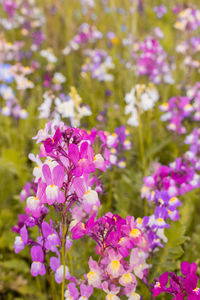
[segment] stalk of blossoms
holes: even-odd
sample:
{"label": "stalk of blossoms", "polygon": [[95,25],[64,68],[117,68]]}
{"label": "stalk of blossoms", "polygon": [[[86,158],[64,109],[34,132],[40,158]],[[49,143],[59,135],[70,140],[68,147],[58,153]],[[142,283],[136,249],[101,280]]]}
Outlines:
{"label": "stalk of blossoms", "polygon": [[[55,279],[58,284],[62,283],[61,288],[61,299],[64,300],[65,296],[65,283],[66,279],[73,282],[79,283],[70,273],[66,264],[66,252],[70,249],[72,242],[69,236],[69,229],[80,220],[86,220],[97,211],[100,204],[98,194],[101,190],[99,181],[94,174],[96,170],[106,171],[106,165],[101,154],[94,155],[92,145],[94,141],[94,137],[83,130],[76,128],[70,128],[61,123],[55,126],[50,122],[45,125],[45,130],[40,130],[35,138],[38,143],[42,142],[40,149],[40,156],[29,155],[30,159],[36,162],[37,164],[33,171],[35,178],[33,184],[27,184],[21,197],[28,196],[25,210],[26,214],[21,217],[18,225],[13,230],[21,235],[15,238],[15,253],[23,250],[26,245],[31,246],[31,254],[33,262],[31,268],[31,272],[33,276],[41,275],[43,276],[51,269],[55,274]],[[55,225],[51,219],[48,223],[45,219],[49,212],[54,209],[61,220]],[[37,240],[32,240],[29,232],[31,228],[37,226],[39,230],[39,235]],[[82,294],[84,295],[88,288],[82,285]],[[82,210],[81,216],[77,215],[77,210]],[[51,256],[49,260],[46,259],[46,255]],[[50,261],[50,265],[46,262]]]}

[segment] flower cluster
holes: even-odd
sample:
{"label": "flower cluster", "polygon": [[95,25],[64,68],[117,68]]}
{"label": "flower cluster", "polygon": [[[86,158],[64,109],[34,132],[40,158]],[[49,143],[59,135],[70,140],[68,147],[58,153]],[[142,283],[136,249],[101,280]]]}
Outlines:
{"label": "flower cluster", "polygon": [[196,121],[200,121],[200,82],[196,82],[194,86],[190,87],[187,91],[187,95],[189,98],[191,100],[194,114],[193,119]]}
{"label": "flower cluster", "polygon": [[4,99],[6,103],[2,106],[1,113],[6,116],[11,116],[11,115],[18,119],[19,118],[25,119],[28,115],[28,114],[26,110],[21,108],[21,107],[14,91],[12,87],[15,82],[16,86],[16,89],[22,91],[26,90],[27,89],[33,88],[34,85],[26,76],[32,73],[33,71],[30,67],[25,67],[19,63],[13,65],[6,63],[7,64],[4,63],[0,64],[0,96]]}
{"label": "flower cluster", "polygon": [[[124,155],[124,151],[131,149],[131,142],[127,137],[129,136],[129,132],[125,128],[123,125],[118,128],[116,128],[115,133],[112,134],[101,130],[99,131],[94,128],[89,132],[87,132],[89,140],[99,146],[100,150],[100,154],[102,154],[104,161],[104,168],[110,168],[114,165],[120,168],[126,168],[126,161]],[[22,190],[20,194],[20,200],[23,201],[37,191],[37,184],[41,175],[41,168],[42,164],[41,160],[39,156],[34,156],[33,154],[29,154],[29,159],[37,164],[33,171],[34,180],[26,183]],[[41,139],[46,137],[50,128],[59,124],[51,121],[46,126],[44,130],[40,130],[39,134],[41,137]],[[76,220],[81,220],[83,212],[82,209],[75,207],[74,212],[76,215]],[[37,136],[33,138],[37,140]],[[99,192],[101,189],[99,185]],[[47,163],[49,162],[47,159]]]}
{"label": "flower cluster", "polygon": [[158,18],[162,18],[167,12],[167,7],[165,5],[161,5],[159,6],[155,6],[154,9],[153,9],[156,14]]}
{"label": "flower cluster", "polygon": [[[42,31],[42,27],[45,21],[40,9],[36,5],[35,1],[30,0],[26,1],[21,1],[3,0],[1,4],[5,12],[5,18],[1,18],[0,22],[5,31],[15,30],[18,31],[18,40],[11,42],[2,35],[0,39],[0,56],[1,60],[0,69],[0,96],[5,102],[2,103],[1,109],[1,113],[6,116],[11,116],[17,119],[26,119],[28,115],[26,109],[22,108],[23,104],[22,100],[27,89],[32,89],[34,86],[33,82],[29,79],[29,75],[33,73],[38,66],[38,63],[34,60],[33,55],[35,51],[39,50],[44,38]],[[32,60],[28,66],[21,62],[25,59]]]}
{"label": "flower cluster", "polygon": [[[96,243],[96,252],[99,256],[98,262],[90,258],[89,263],[90,270],[86,275],[89,285],[99,289],[103,289],[107,294],[106,299],[119,299],[120,294],[126,295],[130,299],[140,299],[140,297],[135,291],[137,284],[136,276],[143,279],[149,266],[146,262],[149,246],[148,237],[142,225],[142,219],[135,220],[133,217],[129,216],[125,219],[111,213],[108,213],[102,217],[95,220],[95,215],[90,218],[85,224],[81,222],[77,223],[75,227],[72,228],[72,235],[73,239],[78,239],[85,235],[90,236]],[[128,262],[125,258],[129,257]]]}
{"label": "flower cluster", "polygon": [[178,19],[174,26],[177,29],[183,31],[187,30],[189,31],[193,31],[199,28],[200,24],[200,10],[196,8],[192,8],[188,7],[180,12],[178,15]]}
{"label": "flower cluster", "polygon": [[3,8],[7,15],[7,18],[1,18],[0,22],[3,27],[7,30],[20,29],[21,36],[24,38],[30,38],[31,44],[29,51],[29,56],[30,53],[38,50],[40,46],[44,39],[44,36],[42,32],[41,28],[45,22],[45,19],[42,12],[36,4],[35,0],[25,0],[19,1],[7,0],[3,0],[2,3]]}
{"label": "flower cluster", "polygon": [[133,57],[135,56],[136,57],[137,65],[137,73],[140,75],[146,75],[149,79],[151,81],[155,84],[160,84],[158,83],[164,82],[167,84],[173,84],[174,82],[171,72],[170,67],[167,61],[167,55],[163,48],[162,47],[156,39],[151,37],[147,37],[144,41],[140,43],[138,49],[132,53]]}
{"label": "flower cluster", "polygon": [[[30,159],[35,162],[36,166],[33,171],[34,181],[26,184],[20,195],[22,201],[27,198],[26,203],[25,214],[19,216],[19,223],[13,229],[18,235],[15,240],[15,253],[20,252],[26,246],[30,246],[32,259],[31,272],[32,276],[45,275],[48,269],[53,273],[58,284],[62,283],[64,278],[69,281],[68,288],[65,292],[66,299],[71,299],[73,292],[75,299],[82,297],[89,298],[94,288],[101,289],[107,293],[106,299],[113,297],[120,300],[120,295],[125,295],[130,299],[140,300],[140,295],[136,293],[137,277],[145,281],[150,265],[146,262],[150,255],[158,246],[162,246],[161,240],[166,241],[163,229],[169,225],[161,223],[164,214],[163,209],[156,209],[153,216],[135,219],[131,215],[124,219],[109,212],[102,217],[95,219],[100,205],[99,195],[102,191],[101,183],[95,174],[96,170],[105,171],[109,163],[106,159],[106,147],[109,145],[116,148],[125,144],[125,127],[116,128],[116,135],[112,136],[93,130],[89,133],[77,128],[70,128],[61,123],[56,126],[49,122],[46,125],[44,130],[40,130],[35,138],[37,143],[42,142],[39,156],[29,155]],[[90,270],[85,276],[85,281],[80,281],[71,275],[63,257],[62,253],[68,251],[72,245],[71,234],[73,241],[87,235],[96,242],[96,252],[99,257],[98,262],[90,258],[89,263]],[[101,142],[101,153],[103,150],[103,156],[99,153],[95,155],[92,146],[99,138]],[[39,232],[37,239],[32,238],[31,229],[38,226]],[[58,219],[63,220],[57,223],[48,216],[54,211]],[[172,212],[179,204],[168,200]]]}
{"label": "flower cluster", "polygon": [[95,50],[87,50],[86,49],[85,54],[87,57],[86,61],[82,67],[82,75],[85,76],[87,72],[91,73],[92,78],[97,78],[99,82],[104,81],[112,81],[113,79],[113,75],[109,74],[110,69],[114,69],[114,64],[112,60],[112,57],[109,56],[106,51],[97,49]]}
{"label": "flower cluster", "polygon": [[[175,197],[181,195],[196,188],[200,186],[200,177],[193,166],[190,162],[191,157],[189,160],[190,153],[186,152],[185,158],[177,158],[174,162],[169,164],[169,166],[162,165],[158,165],[156,172],[152,175],[144,178],[144,185],[142,188],[142,197],[147,197],[151,202],[154,198],[154,194],[156,190],[161,191],[167,191],[170,197]],[[200,159],[196,158],[197,167]],[[195,155],[193,151],[193,160]],[[153,197],[151,192],[151,191],[153,191]]]}
{"label": "flower cluster", "polygon": [[[186,261],[181,263],[181,268],[182,276],[179,276],[172,272],[171,273],[167,272],[163,274],[159,277],[159,279],[154,285],[152,290],[153,292],[153,296],[154,298],[162,293],[174,295],[173,299],[177,299],[184,300],[186,295],[188,300],[196,300],[200,299],[200,288],[197,287],[198,282],[199,278],[196,273],[197,269],[197,265],[194,263],[190,263]],[[168,284],[169,281],[169,286]]]}
{"label": "flower cluster", "polygon": [[191,119],[191,118],[195,121],[199,121],[200,119],[200,83],[196,82],[194,86],[188,88],[187,91],[187,96],[177,96],[169,99],[168,103],[163,103],[160,107],[161,111],[165,112],[166,113],[161,116],[161,120],[166,121],[168,121],[169,125],[167,127],[168,129],[178,133],[179,134],[184,134],[187,132],[187,128],[184,125],[184,120],[187,119]]}
{"label": "flower cluster", "polygon": [[72,51],[77,51],[81,46],[86,44],[89,43],[93,43],[97,41],[95,40],[101,39],[103,35],[101,35],[103,34],[94,27],[86,23],[84,23],[79,27],[78,32],[78,34],[73,38],[63,51],[64,56],[65,55],[67,55]]}
{"label": "flower cluster", "polygon": [[55,124],[58,124],[61,120],[65,119],[69,119],[71,127],[72,126],[79,126],[80,124],[81,119],[86,116],[90,116],[92,113],[89,107],[85,105],[82,103],[82,99],[75,88],[75,87],[71,86],[69,95],[64,95],[66,94],[61,93],[56,97],[51,91],[51,90],[48,91],[43,95],[44,101],[40,106],[38,109],[39,109],[40,113],[39,118],[43,118],[52,120]]}
{"label": "flower cluster", "polygon": [[[96,138],[100,139],[101,150],[103,154],[105,160],[108,167],[111,166],[116,165],[120,168],[125,168],[126,166],[126,162],[124,156],[123,158],[124,151],[132,149],[131,148],[131,143],[129,139],[127,138],[129,134],[129,133],[125,128],[123,125],[118,128],[116,128],[115,132],[111,134],[110,132],[99,130],[101,131],[96,131]],[[94,135],[95,131],[95,130],[91,131]]]}
{"label": "flower cluster", "polygon": [[187,132],[186,127],[182,124],[184,119],[189,116],[194,109],[191,104],[191,100],[189,97],[183,96],[177,96],[170,99],[169,99],[168,103],[163,103],[160,107],[161,111],[166,112],[161,117],[162,122],[163,121],[168,121],[168,125],[167,127],[168,129],[178,133],[179,134],[184,134]]}
{"label": "flower cluster", "polygon": [[159,95],[157,90],[152,83],[147,86],[138,84],[130,91],[131,92],[126,94],[125,99],[127,106],[126,104],[125,110],[125,114],[131,114],[127,122],[129,125],[137,127],[139,123],[138,116],[139,115],[143,112],[152,109],[159,98]]}
{"label": "flower cluster", "polygon": [[184,58],[183,61],[183,63],[186,67],[195,69],[199,67],[200,64],[197,57],[194,56],[199,54],[200,47],[199,49],[199,45],[200,41],[199,37],[193,36],[192,38],[182,41],[176,46],[176,52],[182,54]]}
{"label": "flower cluster", "polygon": [[[26,205],[26,214],[20,217],[18,225],[13,230],[19,234],[15,240],[15,253],[21,251],[26,245],[31,246],[31,255],[33,262],[31,268],[31,272],[33,276],[42,275],[46,274],[46,269],[50,267],[55,276],[55,280],[60,284],[64,278],[69,280],[71,276],[67,267],[61,264],[61,256],[59,252],[62,244],[66,252],[72,244],[68,235],[70,225],[75,218],[73,214],[74,205],[82,206],[86,217],[95,212],[100,205],[98,193],[101,192],[98,180],[94,174],[96,169],[105,171],[105,163],[103,157],[99,154],[95,155],[92,148],[90,136],[83,130],[70,128],[61,123],[58,128],[48,123],[44,130],[40,130],[35,138],[38,142],[42,142],[40,149],[40,158],[36,157],[32,154],[30,158],[38,164],[34,169],[33,174],[35,178],[33,188],[29,185],[26,190],[27,194],[32,191],[35,193],[27,198]],[[62,224],[55,224],[51,219],[47,221],[48,213],[53,209],[62,220]],[[39,230],[39,235],[36,240],[33,240],[29,231],[36,226]],[[50,266],[47,265],[46,256],[50,254],[55,255],[50,257]]]}

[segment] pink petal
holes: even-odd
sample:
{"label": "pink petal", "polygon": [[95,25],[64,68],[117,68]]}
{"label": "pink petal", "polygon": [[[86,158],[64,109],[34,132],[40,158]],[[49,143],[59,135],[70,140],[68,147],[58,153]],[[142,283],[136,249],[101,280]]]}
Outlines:
{"label": "pink petal", "polygon": [[43,164],[42,170],[45,180],[47,184],[47,185],[51,185],[53,183],[52,180],[51,172],[50,168],[46,163],[44,166]]}
{"label": "pink petal", "polygon": [[56,166],[53,170],[53,180],[54,184],[58,186],[58,187],[62,187],[63,182],[64,178],[64,168],[61,166]]}

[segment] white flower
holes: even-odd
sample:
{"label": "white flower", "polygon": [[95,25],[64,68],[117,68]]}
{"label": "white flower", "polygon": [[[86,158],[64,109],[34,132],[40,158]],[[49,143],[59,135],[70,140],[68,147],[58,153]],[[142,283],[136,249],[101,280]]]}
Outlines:
{"label": "white flower", "polygon": [[56,108],[57,112],[64,118],[74,118],[75,114],[74,107],[74,101],[71,99],[67,101],[62,102],[59,98],[56,98],[55,100]]}
{"label": "white flower", "polygon": [[53,82],[57,84],[61,84],[65,82],[66,82],[66,78],[65,77],[62,73],[58,72],[56,72],[53,77]]}
{"label": "white flower", "polygon": [[43,103],[39,106],[38,110],[40,111],[39,118],[44,118],[48,119],[50,115],[50,111],[52,103],[52,99],[50,97],[46,97],[46,98]]}
{"label": "white flower", "polygon": [[53,53],[51,49],[45,49],[47,50],[42,50],[40,53],[41,56],[47,59],[47,61],[51,63],[55,63],[57,62],[57,58],[56,57]]}

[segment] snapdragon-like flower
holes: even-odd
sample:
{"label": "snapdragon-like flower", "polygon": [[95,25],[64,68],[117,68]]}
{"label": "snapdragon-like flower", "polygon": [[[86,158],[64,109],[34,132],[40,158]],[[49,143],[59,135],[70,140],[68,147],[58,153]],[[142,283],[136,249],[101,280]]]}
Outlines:
{"label": "snapdragon-like flower", "polygon": [[82,67],[82,75],[86,77],[86,73],[90,72],[92,78],[97,78],[99,82],[106,81],[112,81],[114,77],[113,76],[112,74],[109,74],[109,71],[114,68],[114,64],[112,60],[112,57],[109,56],[106,51],[98,49],[94,50],[87,50],[86,49],[85,54],[87,57],[86,61]]}
{"label": "snapdragon-like flower", "polygon": [[53,93],[49,91],[47,92],[43,95],[44,99],[44,102],[40,105],[39,109],[40,113],[39,118],[45,118],[50,119],[56,124],[57,124],[63,119],[69,119],[69,122],[71,126],[79,126],[82,118],[88,116],[92,114],[90,107],[82,103],[82,99],[75,88],[76,87],[71,87],[69,95],[66,95],[62,93],[58,96],[56,97]]}
{"label": "snapdragon-like flower", "polygon": [[[148,270],[149,266],[146,261],[151,251],[151,247],[145,227],[142,226],[142,222],[133,218],[134,217],[129,216],[125,219],[123,219],[119,216],[108,213],[95,221],[95,215],[92,216],[85,224],[81,222],[77,223],[71,230],[73,239],[78,239],[85,235],[89,236],[97,242],[96,251],[100,257],[98,263],[91,258],[89,262],[90,270],[87,274],[88,283],[94,287],[99,288],[103,288],[107,294],[106,299],[110,299],[111,295],[116,295],[121,291],[131,299],[131,295],[136,297],[134,299],[140,299],[138,294],[134,292],[137,285],[136,276],[142,279],[145,277],[145,272]],[[109,282],[111,290],[107,287]],[[128,261],[124,259],[128,256]]]}
{"label": "snapdragon-like flower", "polygon": [[169,125],[168,124],[167,129],[171,130],[178,133],[179,134],[185,134],[187,130],[186,129],[186,128],[183,124],[183,120],[189,116],[190,116],[194,109],[191,103],[191,99],[188,97],[178,96],[170,99],[169,99],[168,103],[163,103],[160,107],[161,111],[166,112],[161,117],[162,122],[163,121],[168,121]]}
{"label": "snapdragon-like flower", "polygon": [[127,122],[129,125],[137,127],[139,125],[138,114],[142,114],[141,113],[152,109],[159,98],[159,95],[157,89],[151,84],[148,85],[150,86],[141,85],[137,84],[130,92],[126,94],[125,99],[127,106],[126,104],[125,110],[125,114],[131,114]]}
{"label": "snapdragon-like flower", "polygon": [[189,31],[193,31],[197,29],[200,25],[200,10],[197,8],[192,8],[188,7],[180,12],[178,15],[178,19],[175,24],[174,27],[179,30],[183,31],[187,30]]}
{"label": "snapdragon-like flower", "polygon": [[[26,245],[32,246],[31,254],[33,262],[31,268],[32,276],[45,275],[46,271],[46,255],[50,256],[50,268],[55,274],[55,279],[58,283],[62,283],[64,275],[68,281],[71,277],[68,267],[63,265],[59,251],[64,244],[66,252],[70,249],[72,242],[67,234],[73,221],[73,212],[75,207],[82,207],[86,219],[100,206],[99,195],[100,189],[95,190],[95,183],[98,183],[94,174],[97,169],[106,171],[104,159],[101,154],[94,155],[92,144],[92,137],[83,130],[68,127],[61,123],[59,127],[55,127],[50,123],[46,125],[44,132],[39,132],[36,138],[38,142],[42,142],[40,149],[40,158],[32,154],[28,157],[38,165],[34,169],[35,180],[24,188],[23,200],[27,194],[26,207],[26,215],[20,218],[20,223],[13,229],[21,236],[17,236],[15,242],[15,253],[23,250]],[[65,234],[60,224],[55,225],[50,218],[50,222],[44,221],[50,210],[53,209],[62,217],[68,229]],[[29,238],[28,232],[36,225],[39,230],[39,235],[35,241]],[[85,297],[83,291],[81,296]]]}
{"label": "snapdragon-like flower", "polygon": [[63,51],[64,56],[65,55],[67,55],[72,51],[77,51],[82,46],[89,43],[95,43],[95,42],[103,37],[103,34],[94,27],[86,23],[84,23],[79,27],[78,32],[78,34],[74,36],[74,38],[70,41],[69,45],[67,45]]}
{"label": "snapdragon-like flower", "polygon": [[132,54],[133,58],[136,58],[137,62],[137,72],[140,76],[145,75],[155,84],[159,84],[159,83],[163,82],[167,84],[173,84],[174,82],[170,67],[167,61],[167,54],[157,40],[151,37],[147,37],[144,42],[141,42],[133,52]]}
{"label": "snapdragon-like flower", "polygon": [[198,280],[199,279],[197,275],[196,276],[197,265],[194,263],[190,263],[186,261],[181,263],[181,271],[183,275],[182,276],[178,276],[174,273],[165,272],[165,273],[160,276],[158,281],[153,285],[153,290],[152,288],[154,298],[162,293],[169,294],[176,296],[172,299],[185,299],[186,295],[188,300],[196,300],[200,299],[200,290],[197,286]]}
{"label": "snapdragon-like flower", "polygon": [[[142,197],[147,197],[151,202],[156,195],[155,191],[166,191],[170,197],[175,197],[181,195],[198,187],[200,183],[198,179],[195,184],[195,177],[197,180],[198,175],[193,167],[190,162],[190,158],[192,162],[192,157],[187,158],[192,152],[186,152],[185,158],[179,158],[168,166],[158,166],[156,173],[148,177],[144,177],[144,185],[141,191]],[[192,155],[194,160],[196,156]],[[197,161],[199,160],[197,157]],[[197,167],[198,169],[198,162]],[[150,192],[153,191],[153,193]]]}
{"label": "snapdragon-like flower", "polygon": [[93,292],[93,288],[90,286],[85,285],[84,283],[80,284],[80,294],[79,296],[79,291],[76,287],[75,283],[70,283],[69,285],[68,283],[68,288],[65,292],[65,300],[69,300],[71,299],[75,300],[77,299],[81,300],[85,300],[89,299],[91,295]]}
{"label": "snapdragon-like flower", "polygon": [[159,5],[161,6],[156,6],[154,7],[154,11],[156,14],[158,18],[162,18],[167,12],[167,7],[164,5]]}
{"label": "snapdragon-like flower", "polygon": [[52,49],[50,48],[46,49],[41,50],[40,55],[46,59],[49,63],[53,63],[52,64],[57,62],[57,58],[54,54]]}

